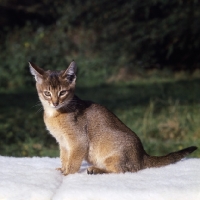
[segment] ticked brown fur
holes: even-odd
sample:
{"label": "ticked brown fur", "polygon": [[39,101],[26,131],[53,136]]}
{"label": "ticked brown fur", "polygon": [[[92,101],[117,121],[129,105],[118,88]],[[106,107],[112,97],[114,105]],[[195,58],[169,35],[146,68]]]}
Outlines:
{"label": "ticked brown fur", "polygon": [[76,73],[76,65],[74,60],[67,69],[63,71],[45,71],[32,63],[29,63],[31,73],[35,78],[38,95],[44,109],[44,121],[48,130],[56,139],[59,144],[60,150],[60,157],[62,164],[60,169],[64,175],[72,174],[78,172],[79,169],[83,160],[87,160],[92,166],[88,168],[88,174],[111,173],[116,173],[135,172],[139,170],[151,167],[159,167],[174,163],[180,160],[198,148],[196,147],[189,147],[180,151],[174,152],[167,155],[159,157],[151,156],[146,153],[140,140],[137,135],[118,119],[115,115],[99,104],[79,99],[74,93],[75,89]]}

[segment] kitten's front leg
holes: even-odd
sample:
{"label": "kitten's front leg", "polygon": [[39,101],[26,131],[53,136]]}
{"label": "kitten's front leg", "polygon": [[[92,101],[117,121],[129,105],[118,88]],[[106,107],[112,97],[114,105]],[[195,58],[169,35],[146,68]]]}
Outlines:
{"label": "kitten's front leg", "polygon": [[73,174],[78,172],[81,166],[82,161],[84,160],[85,154],[85,150],[83,147],[82,149],[80,145],[76,147],[75,146],[71,149],[70,150],[68,153],[68,160],[66,164],[65,166],[64,164],[64,168],[65,168],[63,172],[64,175]]}
{"label": "kitten's front leg", "polygon": [[65,173],[68,163],[68,153],[66,149],[67,148],[65,148],[61,146],[60,147],[60,154],[61,164],[62,164],[61,168],[57,168],[57,170],[59,170],[63,173]]}

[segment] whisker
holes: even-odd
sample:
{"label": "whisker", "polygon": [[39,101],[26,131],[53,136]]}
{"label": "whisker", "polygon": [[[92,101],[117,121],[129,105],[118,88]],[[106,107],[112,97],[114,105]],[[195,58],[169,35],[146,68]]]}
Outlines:
{"label": "whisker", "polygon": [[34,107],[33,105],[32,108],[39,106],[41,106],[42,105],[40,101],[38,101],[36,105],[35,103]]}
{"label": "whisker", "polygon": [[39,108],[36,112],[37,113],[41,112],[43,109],[43,107]]}
{"label": "whisker", "polygon": [[66,110],[73,111],[73,109],[67,105],[65,108],[67,108],[64,110],[68,111]]}
{"label": "whisker", "polygon": [[33,108],[39,106],[41,106],[41,104],[37,104],[33,106],[31,107]]}

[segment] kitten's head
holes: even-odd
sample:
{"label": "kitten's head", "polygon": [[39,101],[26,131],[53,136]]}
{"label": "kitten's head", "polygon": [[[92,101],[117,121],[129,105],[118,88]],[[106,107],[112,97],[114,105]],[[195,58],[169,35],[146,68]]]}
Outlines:
{"label": "kitten's head", "polygon": [[58,109],[69,103],[69,101],[73,98],[74,94],[76,77],[76,65],[74,61],[73,61],[66,70],[60,71],[49,71],[51,70],[46,71],[32,63],[29,62],[30,71],[31,73],[34,77],[36,81],[36,86],[39,97],[44,107],[45,106],[49,106],[53,108]]}

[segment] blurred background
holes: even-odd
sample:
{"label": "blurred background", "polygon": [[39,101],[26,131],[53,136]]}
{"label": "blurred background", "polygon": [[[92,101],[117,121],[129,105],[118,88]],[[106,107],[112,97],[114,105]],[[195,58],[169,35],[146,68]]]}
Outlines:
{"label": "blurred background", "polygon": [[[147,152],[156,155],[161,155],[193,145],[200,146],[200,34],[200,4],[198,0],[150,0],[146,1],[134,0],[97,1],[89,0],[28,0],[0,0],[0,118],[0,155],[15,156],[59,156],[58,146],[54,139],[46,130],[43,120],[42,107],[38,99],[33,78],[29,72],[28,61],[34,62],[42,68],[59,70],[66,69],[71,61],[75,60],[78,66],[77,93],[80,98],[89,99],[102,104],[112,111],[140,137]],[[196,151],[192,156],[200,158],[200,151]]]}

